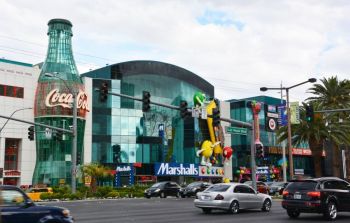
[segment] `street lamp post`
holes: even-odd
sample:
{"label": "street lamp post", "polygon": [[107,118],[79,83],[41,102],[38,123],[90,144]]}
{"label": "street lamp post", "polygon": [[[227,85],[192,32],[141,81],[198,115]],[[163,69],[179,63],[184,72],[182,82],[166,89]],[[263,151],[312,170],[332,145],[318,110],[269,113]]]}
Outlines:
{"label": "street lamp post", "polygon": [[[20,111],[29,109],[33,109],[30,107],[26,108],[24,108],[18,109],[13,112],[12,113],[10,116],[10,118],[17,112]],[[9,119],[8,118],[2,127],[1,126],[0,133],[1,133],[4,128],[10,119]]]}
{"label": "street lamp post", "polygon": [[1,150],[2,143],[1,141],[2,139],[1,134],[3,130],[9,121],[16,112],[24,110],[32,109],[32,107],[28,107],[26,108],[21,108],[14,111],[12,113],[10,116],[3,125],[0,129],[0,152]]}
{"label": "street lamp post", "polygon": [[[288,149],[289,163],[289,167],[290,179],[292,179],[294,175],[294,171],[293,158],[292,150],[291,131],[291,116],[289,102],[289,90],[296,87],[304,84],[309,82],[312,83],[316,82],[317,81],[316,78],[311,78],[306,81],[300,83],[289,87],[285,87],[273,88],[262,87],[261,86],[260,91],[275,90],[286,90],[286,94],[287,118],[287,133]],[[285,153],[283,150],[283,154]]]}
{"label": "street lamp post", "polygon": [[57,78],[61,80],[62,80],[66,87],[70,92],[73,96],[73,120],[72,132],[73,137],[72,144],[71,158],[72,156],[71,177],[71,189],[73,194],[77,193],[76,192],[76,177],[77,169],[76,171],[77,149],[77,97],[78,93],[76,90],[72,90],[67,84],[65,80],[55,74],[49,73],[45,73],[45,76],[50,77]]}

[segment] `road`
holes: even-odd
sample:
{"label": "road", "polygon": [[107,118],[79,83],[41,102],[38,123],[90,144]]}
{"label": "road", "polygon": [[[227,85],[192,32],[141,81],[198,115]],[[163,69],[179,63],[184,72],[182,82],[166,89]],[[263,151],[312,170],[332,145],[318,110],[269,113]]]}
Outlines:
{"label": "road", "polygon": [[[242,211],[236,215],[229,214],[222,211],[214,211],[210,214],[203,214],[201,209],[195,208],[193,204],[193,199],[189,198],[182,199],[180,198],[170,198],[162,199],[158,198],[146,199],[139,198],[140,199],[97,200],[62,202],[50,202],[45,204],[65,207],[69,209],[75,218],[77,223],[114,223],[118,222],[123,223],[177,223],[181,222],[202,223],[230,223],[234,222],[245,223],[266,222],[270,223],[291,222],[319,222],[324,221],[322,215],[312,214],[303,214],[297,219],[289,219],[284,209],[281,208],[280,201],[274,201],[271,212],[267,213],[256,210]],[[350,213],[340,213],[336,222],[350,222]]]}

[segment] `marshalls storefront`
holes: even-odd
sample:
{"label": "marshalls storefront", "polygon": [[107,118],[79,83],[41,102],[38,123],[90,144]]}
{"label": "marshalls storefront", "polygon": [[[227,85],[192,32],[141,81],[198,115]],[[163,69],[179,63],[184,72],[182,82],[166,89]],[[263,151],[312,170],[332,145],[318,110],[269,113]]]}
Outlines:
{"label": "marshalls storefront", "polygon": [[[126,185],[134,182],[145,182],[154,180],[157,175],[159,180],[166,179],[178,180],[178,176],[186,176],[199,177],[200,169],[198,165],[200,159],[195,155],[201,141],[209,137],[205,120],[191,118],[181,119],[179,111],[151,104],[150,112],[142,112],[142,102],[110,95],[106,101],[102,102],[98,91],[93,90],[91,93],[93,97],[93,102],[91,111],[92,117],[92,149],[91,160],[111,167],[118,170],[115,185]],[[108,82],[109,92],[124,94],[138,98],[142,98],[142,91],[150,92],[150,101],[177,106],[179,106],[181,100],[187,100],[188,107],[192,107],[194,94],[199,91],[205,93],[208,98],[214,96],[214,87],[202,78],[189,71],[171,64],[153,61],[130,61],[109,66],[83,74],[86,83],[90,82],[93,89],[99,89],[103,82]],[[208,176],[222,176],[224,171],[217,171],[214,167],[213,175],[206,170],[201,171]],[[176,171],[181,169],[192,168],[193,171]]]}

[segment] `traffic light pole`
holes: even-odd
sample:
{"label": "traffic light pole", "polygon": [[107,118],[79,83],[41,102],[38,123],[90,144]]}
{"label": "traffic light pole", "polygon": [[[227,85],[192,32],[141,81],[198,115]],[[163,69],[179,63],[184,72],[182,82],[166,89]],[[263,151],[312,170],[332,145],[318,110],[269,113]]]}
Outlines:
{"label": "traffic light pole", "polygon": [[[252,126],[251,131],[252,129],[251,140],[251,168],[252,182],[252,186],[257,192],[256,175],[256,169],[255,152],[255,127],[254,123],[251,126]],[[254,119],[253,118],[253,123],[254,121]]]}
{"label": "traffic light pole", "polygon": [[15,118],[2,115],[0,115],[0,118],[4,118],[15,121],[24,123],[32,125],[44,127],[59,131],[67,133],[73,134],[73,131],[72,130],[62,129],[64,128],[59,128],[57,127],[44,124],[32,122],[19,119]]}

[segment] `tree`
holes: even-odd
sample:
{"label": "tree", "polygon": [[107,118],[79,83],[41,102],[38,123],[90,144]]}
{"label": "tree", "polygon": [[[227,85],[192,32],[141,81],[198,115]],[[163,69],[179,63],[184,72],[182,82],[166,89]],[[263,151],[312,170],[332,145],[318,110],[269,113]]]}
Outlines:
{"label": "tree", "polygon": [[[324,78],[321,80],[322,84],[314,84],[308,91],[316,96],[306,99],[312,103],[318,103],[320,110],[338,109],[349,108],[350,106],[350,80],[337,80],[339,79],[335,76],[328,78]],[[333,155],[333,168],[333,175],[340,177],[341,167],[340,155],[340,151],[339,146],[349,144],[350,140],[350,132],[347,124],[349,121],[348,113],[344,112],[339,112],[337,113],[329,113],[324,116],[324,120],[329,132],[329,136],[324,139],[331,142]]]}
{"label": "tree", "polygon": [[[325,125],[323,120],[319,118],[315,118],[313,122],[308,122],[305,120],[306,106],[307,106],[304,102],[303,105],[300,109],[300,113],[301,119],[299,124],[291,125],[292,139],[292,144],[297,146],[305,142],[309,144],[310,149],[312,152],[314,162],[315,174],[316,177],[322,177],[322,170],[321,166],[323,146],[323,141],[328,135],[328,131]],[[288,136],[287,130],[287,126],[284,126],[277,131],[277,137],[279,142],[286,140]],[[317,108],[317,104],[313,105]]]}
{"label": "tree", "polygon": [[82,171],[84,175],[85,176],[89,176],[91,177],[91,181],[90,188],[93,193],[96,192],[97,187],[98,179],[105,178],[109,176],[112,176],[112,174],[109,168],[106,167],[96,163],[89,163],[91,164],[86,164],[82,166]]}

